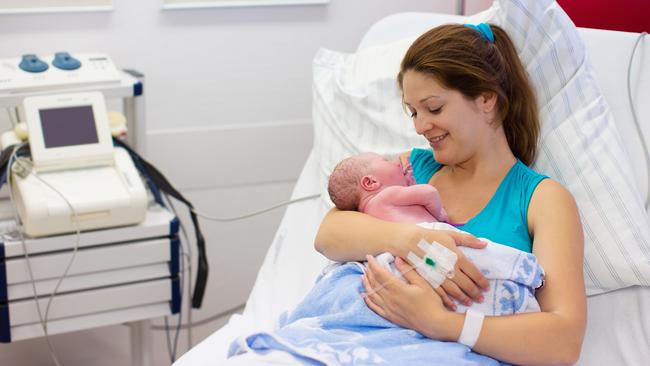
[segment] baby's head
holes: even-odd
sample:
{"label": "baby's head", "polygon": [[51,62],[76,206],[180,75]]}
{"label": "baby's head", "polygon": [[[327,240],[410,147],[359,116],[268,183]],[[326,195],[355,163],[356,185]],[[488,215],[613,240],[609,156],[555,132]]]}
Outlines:
{"label": "baby's head", "polygon": [[357,210],[362,197],[366,194],[375,193],[388,186],[407,186],[408,182],[399,160],[394,161],[390,161],[378,154],[372,153],[364,153],[344,159],[336,166],[329,179],[328,192],[332,201],[339,210]]}

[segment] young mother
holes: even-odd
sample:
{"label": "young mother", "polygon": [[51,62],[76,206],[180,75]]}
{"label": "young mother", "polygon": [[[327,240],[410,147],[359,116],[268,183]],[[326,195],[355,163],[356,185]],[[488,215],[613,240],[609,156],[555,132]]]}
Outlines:
{"label": "young mother", "polygon": [[[478,338],[472,350],[502,361],[517,364],[572,364],[578,361],[586,324],[586,301],[582,270],[583,254],[583,235],[577,207],[571,194],[557,182],[527,168],[534,160],[539,132],[538,114],[534,95],[525,71],[507,34],[498,26],[482,24],[477,26],[465,25],[444,25],[430,30],[415,41],[404,56],[398,78],[404,104],[411,114],[416,131],[428,140],[432,150],[415,149],[402,155],[403,160],[411,162],[418,183],[430,183],[438,189],[451,222],[464,223],[459,228],[476,236],[482,237],[534,253],[546,272],[545,285],[535,293],[542,312],[487,318],[473,332]],[[480,272],[456,247],[460,245],[482,248],[482,244],[472,235],[423,229],[412,225],[382,221],[361,213],[332,209],[322,222],[315,241],[316,249],[330,259],[338,261],[360,261],[386,251],[404,259],[410,251],[422,254],[417,245],[418,240],[436,241],[455,251],[459,256],[455,276],[435,290],[413,270],[406,275],[408,284],[396,280],[372,260],[363,280],[368,296],[364,296],[367,305],[379,315],[398,325],[415,330],[430,338],[445,341],[457,341],[467,325],[476,327],[477,322],[447,309],[456,308],[452,299],[465,304],[482,300],[482,289],[486,289],[487,282]],[[410,267],[399,257],[396,263],[402,272]],[[385,283],[389,284],[376,292],[369,291]]]}

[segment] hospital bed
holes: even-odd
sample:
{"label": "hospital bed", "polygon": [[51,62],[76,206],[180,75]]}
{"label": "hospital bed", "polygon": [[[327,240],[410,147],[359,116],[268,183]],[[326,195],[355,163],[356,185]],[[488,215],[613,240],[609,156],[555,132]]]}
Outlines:
{"label": "hospital bed", "polygon": [[[313,285],[315,279],[329,261],[314,250],[313,241],[320,222],[328,208],[321,198],[294,204],[288,208],[263,263],[243,314],[234,314],[226,325],[185,354],[175,365],[182,366],[217,365],[223,361],[232,340],[239,335],[262,328],[272,328],[280,313],[297,304]],[[588,324],[579,365],[646,365],[650,359],[650,287],[636,286],[588,297]],[[628,61],[638,34],[580,28],[596,77],[615,117],[635,171],[635,178],[641,192],[646,192],[648,183],[646,159],[631,114],[626,92]],[[390,16],[373,25],[363,38],[359,49],[419,34],[438,24],[464,20],[448,15],[413,13],[404,13]],[[311,152],[293,192],[293,198],[309,195],[319,191],[319,174],[315,153]],[[634,79],[640,78],[633,92],[641,124],[650,117],[650,107],[642,104],[650,99],[650,70],[641,69],[641,74],[636,74]],[[647,66],[650,55],[650,40],[647,36],[635,55]],[[650,141],[650,127],[642,126],[645,141]]]}

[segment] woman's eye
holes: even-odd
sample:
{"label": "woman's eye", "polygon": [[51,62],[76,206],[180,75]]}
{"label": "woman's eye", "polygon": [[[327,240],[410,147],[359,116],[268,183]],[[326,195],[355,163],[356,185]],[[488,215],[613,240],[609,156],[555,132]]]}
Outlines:
{"label": "woman's eye", "polygon": [[442,107],[440,107],[436,109],[429,109],[429,112],[433,114],[439,114],[441,111]]}
{"label": "woman's eye", "polygon": [[413,111],[412,111],[410,115],[411,118],[415,118],[417,116],[417,112]]}

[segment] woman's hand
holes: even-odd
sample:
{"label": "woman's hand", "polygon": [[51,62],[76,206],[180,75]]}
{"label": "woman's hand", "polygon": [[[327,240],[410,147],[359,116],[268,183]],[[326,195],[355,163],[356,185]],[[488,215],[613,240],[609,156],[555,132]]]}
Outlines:
{"label": "woman's hand", "polygon": [[426,336],[434,339],[445,340],[454,332],[450,329],[445,329],[446,319],[451,313],[445,308],[441,299],[431,288],[428,282],[399,257],[394,260],[397,268],[403,275],[407,282],[403,282],[382,267],[372,256],[367,256],[368,267],[362,277],[362,281],[366,292],[362,295],[369,308],[382,317],[393,323],[408,329],[415,330]]}
{"label": "woman's hand", "polygon": [[457,254],[458,259],[455,266],[455,274],[453,278],[445,280],[435,291],[439,296],[446,307],[452,310],[456,310],[456,305],[452,299],[469,306],[474,301],[479,303],[483,301],[482,291],[489,290],[489,283],[477,267],[469,260],[465,256],[456,246],[464,246],[477,249],[485,248],[486,244],[470,234],[444,230],[433,230],[417,227],[416,231],[409,243],[391,251],[395,257],[407,258],[410,251],[421,257],[425,254],[417,245],[422,238],[429,243],[435,241],[453,251]]}

